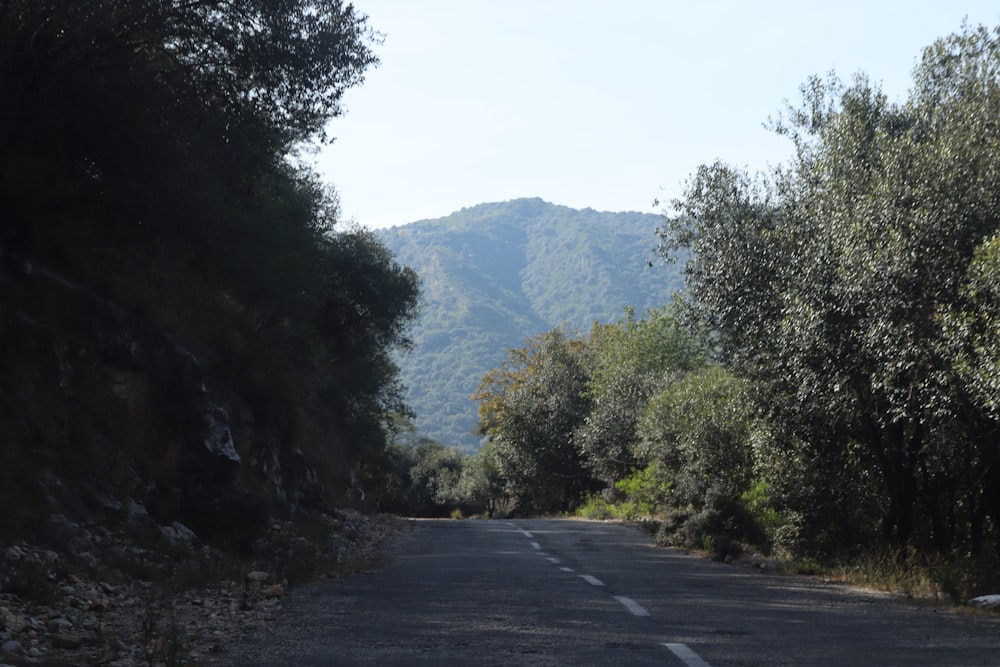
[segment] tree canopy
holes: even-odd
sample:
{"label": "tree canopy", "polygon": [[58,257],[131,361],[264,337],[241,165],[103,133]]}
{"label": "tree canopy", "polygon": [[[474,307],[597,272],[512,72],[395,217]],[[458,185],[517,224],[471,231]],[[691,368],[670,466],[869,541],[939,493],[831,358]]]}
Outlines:
{"label": "tree canopy", "polygon": [[[530,340],[525,348],[510,350],[508,361],[485,376],[475,399],[479,401],[480,427],[482,433],[489,436],[503,476],[507,480],[509,494],[520,501],[521,511],[569,510],[592,483],[572,438],[573,432],[581,423],[588,410],[588,402],[584,394],[587,373],[585,364],[586,346],[582,340],[570,338],[559,328]],[[541,478],[548,478],[545,484],[538,484]]]}
{"label": "tree canopy", "polygon": [[[1000,217],[997,148],[1000,37],[985,28],[967,28],[928,47],[915,71],[911,98],[894,105],[862,75],[846,86],[837,80],[812,79],[803,89],[803,104],[774,125],[793,140],[798,155],[789,168],[754,177],[719,163],[699,169],[662,232],[665,253],[681,245],[693,251],[687,270],[692,305],[701,317],[718,331],[727,357],[738,371],[767,384],[770,411],[806,441],[836,448],[871,469],[882,500],[882,536],[900,546],[916,540],[946,547],[959,543],[981,544],[986,507],[998,508],[995,488],[981,483],[998,461],[993,418],[972,402],[948,344],[947,313],[964,310],[972,291],[964,287],[977,249],[995,233]],[[831,475],[829,485],[844,482]]]}
{"label": "tree canopy", "polygon": [[374,50],[381,38],[352,4],[333,0],[0,0],[0,250],[45,263],[210,350],[216,372],[240,388],[264,432],[279,434],[288,452],[303,446],[341,465],[385,446],[382,426],[386,412],[405,412],[393,352],[408,344],[406,329],[416,314],[418,287],[415,272],[399,263],[372,233],[360,228],[342,229],[337,194],[302,159],[311,144],[325,140],[328,121],[342,113],[341,96],[379,62]]}

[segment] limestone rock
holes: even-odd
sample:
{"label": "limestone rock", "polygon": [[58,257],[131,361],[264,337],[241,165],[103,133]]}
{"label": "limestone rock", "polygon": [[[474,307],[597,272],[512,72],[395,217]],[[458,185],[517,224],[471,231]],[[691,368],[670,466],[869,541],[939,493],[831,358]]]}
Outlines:
{"label": "limestone rock", "polygon": [[237,464],[241,461],[235,449],[229,423],[229,416],[224,409],[211,403],[205,413],[206,435],[204,446],[214,455],[219,456]]}
{"label": "limestone rock", "polygon": [[267,580],[271,577],[267,572],[259,571],[251,571],[246,575],[246,579],[248,582],[252,582],[260,584]]}
{"label": "limestone rock", "polygon": [[65,632],[73,627],[73,623],[64,617],[58,617],[50,620],[47,624],[48,630],[53,633],[58,633]]}
{"label": "limestone rock", "polygon": [[1000,609],[1000,594],[989,594],[970,599],[968,605],[984,609]]}
{"label": "limestone rock", "polygon": [[0,622],[6,630],[12,635],[18,635],[29,626],[29,622],[23,617],[13,612],[6,607],[0,607]]}
{"label": "limestone rock", "polygon": [[189,528],[179,521],[175,521],[170,526],[160,526],[160,530],[171,544],[188,544],[197,540],[197,535]]}

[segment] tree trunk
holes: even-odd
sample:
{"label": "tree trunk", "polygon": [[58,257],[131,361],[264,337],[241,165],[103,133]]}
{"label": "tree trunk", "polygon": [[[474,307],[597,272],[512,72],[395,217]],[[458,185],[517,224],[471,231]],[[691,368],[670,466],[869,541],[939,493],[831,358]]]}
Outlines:
{"label": "tree trunk", "polygon": [[913,510],[916,498],[917,484],[915,474],[923,443],[923,428],[916,419],[911,433],[907,435],[907,423],[896,421],[883,431],[884,457],[878,457],[886,466],[883,472],[887,493],[889,497],[889,510],[883,522],[883,536],[888,544],[897,547],[904,547],[910,542],[913,530]]}

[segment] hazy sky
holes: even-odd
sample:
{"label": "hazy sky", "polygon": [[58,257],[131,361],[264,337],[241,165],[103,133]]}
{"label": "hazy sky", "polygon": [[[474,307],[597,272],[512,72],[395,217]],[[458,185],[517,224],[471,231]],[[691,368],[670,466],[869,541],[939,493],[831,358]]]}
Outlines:
{"label": "hazy sky", "polygon": [[660,212],[652,203],[681,195],[684,181],[699,165],[719,159],[755,170],[788,159],[791,145],[761,126],[800,97],[799,89],[809,76],[834,71],[846,80],[862,70],[895,101],[905,97],[920,51],[935,39],[958,30],[963,22],[1000,25],[1000,4],[969,0],[754,1],[586,0],[355,0],[354,4],[386,38],[377,49],[382,65],[369,73],[364,84],[345,95],[347,114],[330,125],[336,142],[316,156],[316,168],[339,190],[344,216],[372,229],[442,216],[469,205],[531,196],[576,208]]}

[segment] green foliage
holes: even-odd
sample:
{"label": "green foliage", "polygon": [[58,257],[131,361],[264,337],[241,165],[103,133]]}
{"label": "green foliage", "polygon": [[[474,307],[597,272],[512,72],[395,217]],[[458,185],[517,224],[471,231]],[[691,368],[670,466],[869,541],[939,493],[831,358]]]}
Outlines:
{"label": "green foliage", "polygon": [[381,487],[376,500],[380,509],[410,516],[447,516],[455,509],[468,506],[462,480],[467,476],[466,469],[471,466],[471,457],[456,448],[426,439],[419,439],[414,442],[390,445],[386,452],[388,464],[381,472]]}
{"label": "green foliage", "polygon": [[[928,47],[915,71],[915,86],[907,102],[894,105],[862,75],[849,84],[813,79],[803,89],[803,104],[774,125],[794,142],[798,156],[789,168],[753,177],[721,164],[700,168],[662,231],[665,254],[683,246],[693,252],[686,269],[693,313],[718,332],[724,358],[765,393],[770,419],[792,436],[775,444],[801,466],[813,502],[798,503],[804,525],[822,525],[834,535],[853,532],[844,522],[852,512],[824,510],[851,495],[832,492],[829,504],[821,496],[832,489],[858,487],[864,506],[874,491],[880,526],[861,539],[903,546],[916,542],[945,552],[958,543],[981,549],[987,524],[997,525],[1000,508],[991,478],[997,462],[994,417],[967,399],[967,383],[982,397],[984,386],[974,380],[982,361],[972,335],[965,360],[955,356],[944,313],[966,313],[975,287],[964,287],[967,279],[989,281],[988,272],[969,270],[977,246],[997,232],[1000,179],[997,126],[1000,64],[1000,36],[983,28],[967,28]],[[971,330],[968,317],[958,316],[957,330]],[[786,483],[774,486],[786,498]]]}
{"label": "green foliage", "polygon": [[[486,374],[475,397],[480,403],[480,433],[489,437],[490,455],[496,459],[498,476],[521,511],[567,511],[583,501],[582,514],[589,516],[628,516],[650,515],[665,504],[668,491],[674,484],[674,469],[664,469],[658,460],[638,447],[638,424],[652,397],[703,363],[706,355],[705,339],[686,326],[675,311],[651,311],[640,321],[631,312],[613,325],[595,325],[590,336],[570,338],[559,328],[529,341],[527,347],[509,350],[508,361]],[[603,485],[607,487],[600,498],[589,494]]]}
{"label": "green foliage", "polygon": [[[384,444],[383,414],[403,411],[394,348],[407,347],[406,328],[417,311],[418,281],[370,231],[336,228],[340,215],[336,194],[296,155],[306,144],[322,138],[328,121],[341,113],[340,99],[377,61],[372,49],[380,38],[351,4],[307,0],[170,2],[147,0],[97,0],[81,3],[11,0],[0,5],[0,209],[0,249],[5,257],[28,257],[134,312],[192,346],[211,367],[212,378],[237,389],[235,402],[250,406],[263,439],[278,441],[283,452],[301,451],[339,471],[377,459]],[[160,439],[161,424],[134,414],[135,441]],[[4,293],[4,310],[35,307],[30,295]],[[80,313],[70,324],[86,332],[91,314]]]}
{"label": "green foliage", "polygon": [[750,489],[752,474],[752,456],[749,444],[749,433],[753,423],[753,406],[746,384],[718,366],[709,366],[670,385],[651,400],[646,409],[639,427],[641,451],[647,459],[655,461],[673,482],[671,503],[678,507],[690,506],[698,510],[709,508],[728,511],[741,505],[741,498]]}
{"label": "green foliage", "polygon": [[612,503],[600,495],[591,495],[582,502],[575,510],[575,516],[593,520],[627,519],[627,509],[620,505]]}
{"label": "green foliage", "polygon": [[[851,558],[857,555],[855,545],[871,543],[871,536],[878,532],[882,509],[878,478],[864,448],[856,443],[845,451],[830,444],[834,434],[817,435],[811,432],[797,432],[790,424],[773,419],[755,421],[750,437],[754,460],[755,484],[762,494],[751,488],[747,506],[753,513],[771,545],[787,556],[809,560],[826,560],[837,555]],[[778,515],[768,518],[772,510]]]}
{"label": "green foliage", "polygon": [[773,542],[775,535],[783,526],[787,525],[787,520],[775,507],[766,481],[758,479],[741,495],[740,502],[754,522],[764,533],[768,538],[768,542]]}
{"label": "green foliage", "polygon": [[611,325],[594,325],[591,340],[590,369],[587,391],[591,406],[585,421],[574,433],[574,442],[584,457],[587,465],[596,477],[610,486],[641,464],[635,449],[637,438],[636,429],[640,414],[652,396],[673,378],[702,364],[707,353],[705,339],[685,325],[676,308],[650,311],[640,320],[636,320],[632,310],[627,309],[625,318]]}
{"label": "green foliage", "polygon": [[500,473],[499,463],[491,445],[486,445],[473,456],[457,449],[422,437],[391,444],[384,452],[382,466],[379,470],[379,484],[374,493],[374,502],[379,509],[404,515],[433,517],[482,515],[493,516],[510,510],[505,481]]}
{"label": "green foliage", "polygon": [[584,394],[587,380],[586,365],[587,346],[582,340],[569,338],[562,330],[555,329],[530,341],[527,347],[510,351],[508,361],[485,376],[475,397],[480,403],[480,432],[490,438],[507,490],[522,512],[564,512],[572,509],[594,484],[584,467],[582,457],[573,444],[572,436],[587,414],[588,402]]}
{"label": "green foliage", "polygon": [[666,499],[671,490],[671,485],[663,480],[663,476],[654,463],[641,469],[636,470],[627,477],[616,482],[613,487],[626,498],[631,507],[628,513],[630,518],[636,518],[642,516],[650,516],[665,504]]}
{"label": "green foliage", "polygon": [[957,367],[975,401],[995,419],[1000,418],[1000,253],[1000,236],[995,235],[985,240],[977,249],[967,272],[967,282],[963,289],[964,302],[955,310],[944,315],[949,341],[954,346]]}
{"label": "green foliage", "polygon": [[575,512],[579,516],[594,519],[622,519],[627,520],[646,519],[659,513],[666,503],[671,487],[654,463],[644,468],[635,470],[628,476],[614,483],[615,497],[622,499],[615,503],[607,499],[607,493],[591,495]]}
{"label": "green foliage", "polygon": [[459,501],[458,484],[464,465],[464,455],[454,449],[439,443],[423,442],[413,451],[413,461],[410,471],[411,483],[426,493],[428,504],[440,505],[455,504]]}
{"label": "green foliage", "polygon": [[497,455],[491,443],[486,443],[471,458],[463,469],[459,484],[459,495],[470,511],[491,517],[508,512],[510,500]]}

